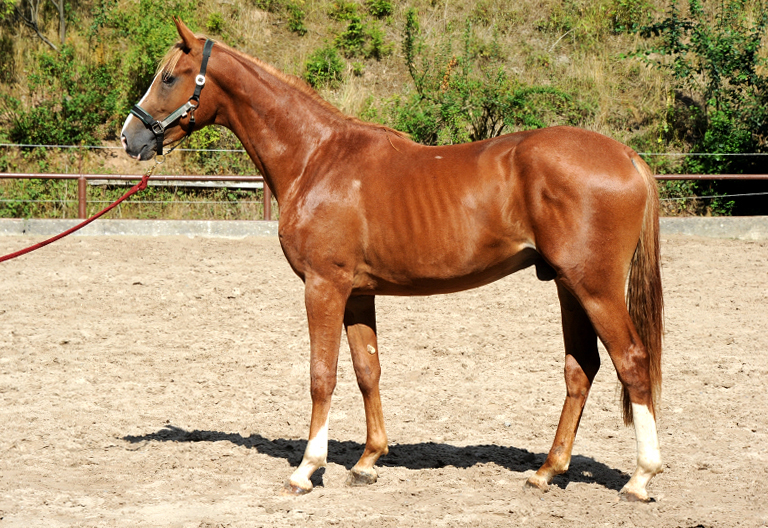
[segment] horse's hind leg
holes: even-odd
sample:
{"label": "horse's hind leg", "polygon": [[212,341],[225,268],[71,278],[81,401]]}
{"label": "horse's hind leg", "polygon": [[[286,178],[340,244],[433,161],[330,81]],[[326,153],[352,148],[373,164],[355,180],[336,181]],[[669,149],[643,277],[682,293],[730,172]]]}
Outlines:
{"label": "horse's hind leg", "polygon": [[348,300],[345,312],[344,321],[358,384],[363,397],[366,418],[367,432],[366,446],[363,454],[355,466],[351,469],[347,481],[348,485],[359,485],[370,484],[376,481],[378,476],[374,466],[379,457],[388,453],[387,441],[379,390],[379,381],[381,373],[376,332],[374,296],[356,296]]}
{"label": "horse's hind leg", "polygon": [[650,363],[650,357],[636,330],[626,306],[621,282],[612,289],[593,289],[596,293],[589,295],[585,293],[580,297],[598,335],[605,346],[616,370],[618,376],[629,397],[637,442],[637,468],[630,480],[621,490],[620,495],[627,500],[636,501],[650,501],[646,486],[653,476],[663,471],[657,434],[654,412]]}
{"label": "horse's hind leg", "polygon": [[553,477],[568,470],[571,458],[573,444],[585,403],[594,378],[600,366],[600,361],[597,349],[597,337],[590,321],[577,299],[558,282],[558,293],[561,305],[562,321],[566,355],[565,360],[565,377],[567,394],[553,444],[545,462],[537,472],[528,479],[527,485],[546,490]]}

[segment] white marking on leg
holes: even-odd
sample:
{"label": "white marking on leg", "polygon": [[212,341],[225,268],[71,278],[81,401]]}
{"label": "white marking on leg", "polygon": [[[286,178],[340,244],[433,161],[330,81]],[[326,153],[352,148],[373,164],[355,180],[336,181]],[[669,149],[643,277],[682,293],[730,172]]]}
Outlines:
{"label": "white marking on leg", "polygon": [[376,348],[373,346],[369,344],[367,346],[367,351],[372,355],[376,354]]}
{"label": "white marking on leg", "polygon": [[663,471],[655,420],[647,406],[638,404],[632,403],[633,417],[635,428],[638,456],[637,454],[637,469],[630,480],[622,491],[632,492],[645,499],[648,497],[646,489],[647,484],[653,476]]}
{"label": "white marking on leg", "polygon": [[655,420],[647,406],[632,403],[638,453],[638,465],[650,472],[657,472],[661,467],[661,460]]}
{"label": "white marking on leg", "polygon": [[314,438],[309,438],[301,464],[290,477],[290,483],[306,490],[311,490],[313,486],[310,481],[311,475],[318,469],[325,466],[327,462],[328,441],[329,416],[325,423]]}

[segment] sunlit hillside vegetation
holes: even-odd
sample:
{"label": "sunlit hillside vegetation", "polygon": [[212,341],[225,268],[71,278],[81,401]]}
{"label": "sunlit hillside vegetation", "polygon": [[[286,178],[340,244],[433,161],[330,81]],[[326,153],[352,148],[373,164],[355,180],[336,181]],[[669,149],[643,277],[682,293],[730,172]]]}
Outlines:
{"label": "sunlit hillside vegetation", "polygon": [[[188,0],[58,0],[64,4],[64,41],[59,4],[37,0],[5,0],[0,31],[0,143],[118,145],[118,133],[130,107],[148,87],[159,60],[177,38],[171,15],[179,15],[193,30],[232,45],[312,84],[322,96],[345,112],[406,131],[419,141],[434,144],[463,142],[534,127],[568,124],[599,131],[646,153],[714,152],[727,154],[767,152],[766,4],[759,1],[722,0],[669,3],[658,0],[476,0],[222,0],[203,2]],[[81,154],[71,151],[2,148],[0,170],[72,170],[76,164],[91,171],[138,172],[134,162],[114,151]],[[682,157],[645,156],[657,172],[766,172],[762,158],[737,156]],[[189,173],[254,173],[253,165],[240,154],[184,153],[169,159],[168,170]],[[717,199],[666,203],[668,213],[706,213],[755,212],[754,203]],[[677,183],[662,186],[665,197],[741,191],[745,186]],[[225,130],[211,128],[194,134],[190,147],[237,147],[237,140]],[[1,216],[44,214],[5,210]],[[754,182],[748,190],[767,191]],[[5,182],[3,193],[17,193]],[[37,27],[30,23],[36,5]]]}

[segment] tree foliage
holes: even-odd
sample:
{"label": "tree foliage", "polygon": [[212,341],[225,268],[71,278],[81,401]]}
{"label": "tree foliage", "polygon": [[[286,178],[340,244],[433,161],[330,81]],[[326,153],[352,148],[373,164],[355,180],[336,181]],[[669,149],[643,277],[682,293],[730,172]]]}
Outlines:
{"label": "tree foliage", "polygon": [[[760,53],[768,22],[768,9],[763,1],[755,4],[752,10],[744,0],[724,0],[708,13],[700,0],[689,0],[687,14],[673,0],[663,20],[640,29],[642,36],[656,39],[648,54],[650,63],[669,71],[677,93],[673,103],[668,104],[664,122],[679,125],[666,127],[664,134],[667,140],[672,141],[682,134],[688,135],[693,152],[715,155],[687,157],[683,165],[684,172],[695,174],[719,174],[759,172],[762,158],[736,154],[765,152],[768,133],[768,80],[763,69],[765,60]],[[698,193],[722,195],[767,191],[766,182],[732,182],[699,186]],[[711,200],[709,211],[715,214],[729,214],[734,212],[735,200],[726,197]],[[764,210],[760,198],[740,201],[740,213],[754,214]]]}
{"label": "tree foliage", "polygon": [[408,132],[418,141],[428,144],[451,144],[486,139],[519,129],[537,128],[556,123],[577,123],[583,116],[583,112],[569,95],[553,87],[528,86],[510,77],[506,71],[496,42],[484,43],[477,38],[469,21],[466,25],[457,45],[455,36],[449,31],[438,50],[427,50],[421,37],[417,13],[413,8],[406,13],[402,47],[405,62],[416,92],[395,99],[392,114],[395,127]]}
{"label": "tree foliage", "polygon": [[[745,0],[726,0],[711,14],[705,11],[700,0],[691,0],[688,5],[688,14],[682,13],[676,1],[672,2],[664,19],[641,30],[643,37],[657,37],[649,53],[656,53],[658,58],[649,60],[654,64],[669,71],[677,89],[690,95],[686,109],[701,118],[687,121],[699,129],[693,131],[694,151],[727,154],[759,151],[765,148],[765,139],[768,132],[768,79],[760,69],[765,63],[759,52],[768,21],[768,11],[762,2],[755,11],[749,12]],[[736,172],[747,170],[753,165],[753,161],[742,157],[715,157],[692,158],[687,162],[690,170],[703,173]]]}

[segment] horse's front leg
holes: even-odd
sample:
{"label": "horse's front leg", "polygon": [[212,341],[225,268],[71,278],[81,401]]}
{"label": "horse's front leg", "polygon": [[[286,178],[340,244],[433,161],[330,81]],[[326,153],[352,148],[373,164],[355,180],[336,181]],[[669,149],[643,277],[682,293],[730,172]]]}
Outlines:
{"label": "horse's front leg", "polygon": [[309,477],[318,469],[326,465],[328,446],[328,427],[331,398],[336,385],[337,365],[343,316],[349,290],[335,281],[314,277],[307,277],[305,289],[305,299],[310,337],[310,367],[312,410],[308,443],[301,463],[285,484],[284,492],[288,494],[304,494],[310,492],[313,487]]}
{"label": "horse's front leg", "polygon": [[379,390],[379,382],[381,373],[376,328],[374,296],[353,296],[348,300],[345,312],[344,321],[358,384],[363,397],[366,418],[367,434],[365,449],[357,464],[351,469],[346,483],[353,486],[375,483],[378,476],[374,466],[379,457],[388,453],[387,439]]}

